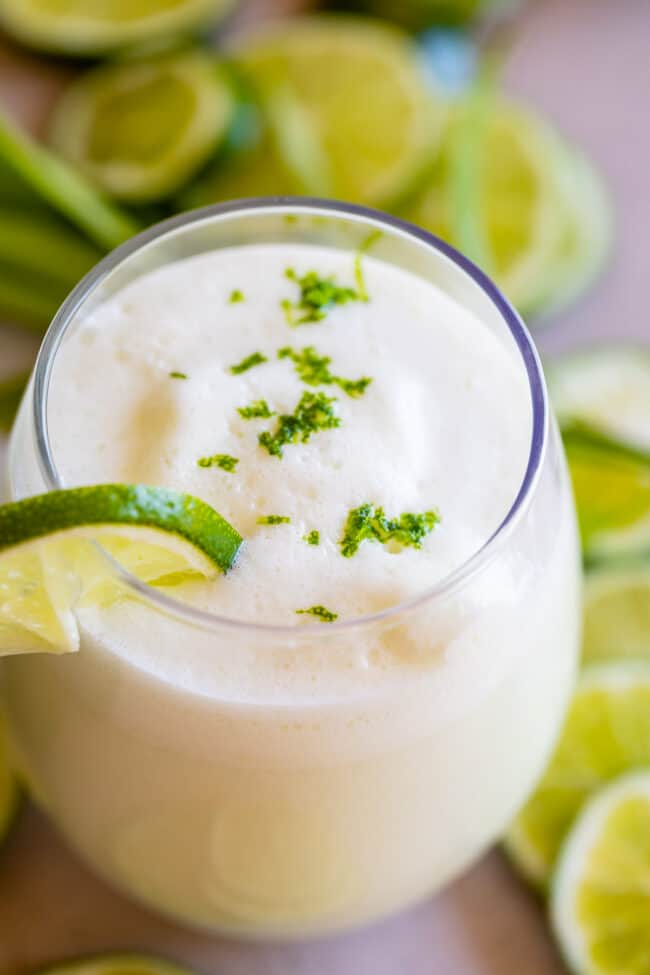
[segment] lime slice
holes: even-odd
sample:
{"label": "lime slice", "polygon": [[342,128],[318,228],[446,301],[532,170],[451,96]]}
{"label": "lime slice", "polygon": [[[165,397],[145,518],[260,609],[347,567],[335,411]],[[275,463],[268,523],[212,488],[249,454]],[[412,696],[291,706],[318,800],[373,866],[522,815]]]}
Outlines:
{"label": "lime slice", "polygon": [[457,107],[447,127],[440,156],[430,176],[427,188],[406,208],[405,214],[409,219],[459,247],[495,279],[509,299],[524,313],[537,312],[544,298],[547,274],[560,247],[564,228],[564,216],[556,165],[557,139],[549,127],[530,111],[498,96],[468,99]]}
{"label": "lime slice", "polygon": [[110,954],[78,959],[42,970],[38,975],[193,975],[189,971],[163,959],[142,955],[121,954],[111,955]]}
{"label": "lime slice", "polygon": [[599,345],[585,348],[546,363],[545,367],[551,399],[560,423],[565,424],[575,421],[586,423],[613,437],[650,451],[650,347],[620,343]]}
{"label": "lime slice", "polygon": [[198,499],[163,488],[122,485],[101,485],[51,493],[0,506],[0,654],[34,652],[62,653],[77,650],[79,639],[74,607],[110,603],[121,591],[119,579],[109,571],[101,550],[142,581],[152,585],[171,585],[194,577],[212,578],[220,568],[225,573],[232,565],[243,541],[236,531],[208,505]]}
{"label": "lime slice", "polygon": [[0,844],[1,846],[13,822],[18,803],[18,786],[13,772],[10,766],[3,718],[0,713]]}
{"label": "lime slice", "polygon": [[108,250],[118,245],[138,231],[139,227],[135,221],[105,199],[77,172],[15,127],[0,112],[0,186],[9,184],[11,200],[40,206],[44,204],[68,220],[100,247]]}
{"label": "lime slice", "polygon": [[20,41],[37,49],[75,56],[85,56],[103,54],[141,42],[149,42],[194,31],[219,18],[232,6],[232,0],[123,0],[0,0],[0,25]]}
{"label": "lime slice", "polygon": [[237,63],[271,113],[281,167],[294,176],[297,159],[301,184],[307,183],[311,190],[349,201],[386,206],[403,194],[420,174],[438,145],[444,112],[428,90],[412,42],[398,30],[375,21],[350,18],[322,17],[296,19],[243,40],[234,51]]}
{"label": "lime slice", "polygon": [[603,434],[595,428],[579,423],[563,426],[563,438],[571,475],[578,513],[584,558],[588,565],[615,559],[622,561],[647,557],[650,553],[650,452],[636,449]]}
{"label": "lime slice", "polygon": [[201,51],[194,50],[101,66],[80,76],[66,91],[56,107],[51,123],[51,145],[103,190],[116,198],[133,203],[145,203],[168,197],[188,181],[215,152],[224,139],[232,120],[235,106],[232,90],[225,73],[214,57]]}
{"label": "lime slice", "polygon": [[607,782],[626,771],[650,763],[650,663],[621,661],[586,668],[580,679],[556,750],[538,787],[509,830],[505,845],[523,874],[536,884],[547,883],[564,837],[585,801]]}
{"label": "lime slice", "polygon": [[623,776],[588,803],[571,831],[562,852],[554,880],[551,905],[552,926],[570,968],[580,975],[647,975],[650,968],[650,769]]}
{"label": "lime slice", "polygon": [[564,212],[562,236],[546,281],[544,292],[540,295],[539,304],[545,315],[554,315],[575,301],[593,282],[603,269],[611,250],[613,221],[611,203],[602,180],[592,164],[578,151],[566,145],[558,144],[556,170]]}
{"label": "lime slice", "polygon": [[20,373],[0,381],[0,432],[6,433],[10,430],[29,378],[29,373]]}
{"label": "lime slice", "polygon": [[584,601],[583,660],[589,662],[622,657],[633,657],[650,659],[650,563],[626,567],[603,567],[587,574]]}

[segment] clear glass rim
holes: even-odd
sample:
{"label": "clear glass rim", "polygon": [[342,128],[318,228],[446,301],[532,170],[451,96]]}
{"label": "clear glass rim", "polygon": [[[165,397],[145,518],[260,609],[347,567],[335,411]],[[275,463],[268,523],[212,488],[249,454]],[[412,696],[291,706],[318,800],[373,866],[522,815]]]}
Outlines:
{"label": "clear glass rim", "polygon": [[471,261],[449,244],[425,230],[404,220],[370,208],[318,198],[294,196],[275,196],[230,201],[186,212],[158,223],[130,239],[107,255],[83,278],[58,310],[42,342],[34,372],[32,411],[37,459],[48,492],[64,487],[50,444],[48,417],[48,394],[54,359],[67,331],[84,302],[114,269],[143,247],[175,230],[214,219],[256,210],[350,217],[363,220],[379,228],[406,234],[445,256],[471,278],[497,309],[518,349],[526,372],[531,399],[532,427],[528,460],[520,486],[508,511],[496,529],[468,559],[429,588],[399,603],[376,612],[334,622],[325,627],[318,622],[295,625],[258,622],[238,619],[198,609],[142,582],[118,564],[108,553],[104,554],[122,583],[164,613],[204,629],[219,629],[296,638],[311,634],[321,637],[368,626],[403,615],[419,607],[447,597],[461,588],[493,560],[524,514],[535,491],[546,451],[549,427],[547,394],[540,361],[531,337],[519,314],[490,279]]}

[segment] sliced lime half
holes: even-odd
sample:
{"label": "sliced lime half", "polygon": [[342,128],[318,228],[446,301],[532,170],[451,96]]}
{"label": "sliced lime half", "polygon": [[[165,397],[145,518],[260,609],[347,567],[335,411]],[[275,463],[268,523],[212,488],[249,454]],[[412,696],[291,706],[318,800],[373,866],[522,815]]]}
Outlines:
{"label": "sliced lime half", "polygon": [[50,134],[52,147],[102,189],[116,198],[133,203],[152,202],[169,196],[185,184],[216,151],[225,138],[233,117],[235,105],[232,89],[224,70],[213,55],[198,49],[151,58],[135,59],[102,66],[84,74],[66,90],[53,115]]}
{"label": "sliced lime half", "polygon": [[644,658],[650,660],[650,562],[619,566],[603,566],[588,573],[586,579],[584,601],[583,661],[593,662],[624,657]]}

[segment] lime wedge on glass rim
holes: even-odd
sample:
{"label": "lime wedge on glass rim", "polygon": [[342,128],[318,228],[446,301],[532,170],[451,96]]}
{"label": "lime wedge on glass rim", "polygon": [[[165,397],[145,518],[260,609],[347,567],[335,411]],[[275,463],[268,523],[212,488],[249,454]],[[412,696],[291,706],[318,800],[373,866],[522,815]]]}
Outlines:
{"label": "lime wedge on glass rim", "polygon": [[215,57],[206,51],[194,49],[169,53],[154,57],[136,58],[101,66],[84,74],[66,90],[56,107],[51,120],[50,139],[53,148],[103,190],[115,198],[132,203],[147,203],[170,196],[193,177],[223,142],[234,115],[235,99],[226,73]]}
{"label": "lime wedge on glass rim", "polygon": [[621,661],[587,667],[580,676],[561,736],[546,771],[537,788],[511,826],[506,838],[506,849],[521,872],[536,885],[543,886],[548,883],[563,841],[580,810],[587,800],[612,779],[632,769],[650,765],[650,664],[636,661]]}
{"label": "lime wedge on glass rim", "polygon": [[583,810],[565,842],[554,878],[551,901],[551,921],[558,943],[571,970],[582,975],[648,975],[650,953],[650,768],[621,777],[591,800]]}
{"label": "lime wedge on glass rim", "polygon": [[299,18],[243,38],[232,49],[234,61],[260,98],[263,107],[270,104],[276,138],[274,147],[289,174],[294,172],[296,156],[304,161],[299,165],[302,184],[310,184],[310,191],[349,201],[387,207],[418,179],[439,142],[445,111],[429,89],[418,61],[415,46],[408,36],[382,22],[349,17],[324,16]]}
{"label": "lime wedge on glass rim", "polygon": [[192,973],[170,961],[150,956],[134,954],[108,954],[80,958],[41,970],[37,975],[192,975]]}
{"label": "lime wedge on glass rim", "polygon": [[163,488],[134,485],[111,484],[57,491],[0,506],[0,654],[35,652],[64,653],[78,649],[79,635],[74,610],[75,606],[106,604],[123,592],[118,579],[112,575],[101,550],[141,581],[156,586],[172,585],[194,578],[210,578],[231,568],[243,541],[237,532],[210,506],[196,498]]}
{"label": "lime wedge on glass rim", "polygon": [[233,0],[0,0],[0,25],[6,32],[22,42],[37,49],[74,56],[93,56],[107,53],[143,42],[150,42],[196,31],[223,16],[233,6]]}

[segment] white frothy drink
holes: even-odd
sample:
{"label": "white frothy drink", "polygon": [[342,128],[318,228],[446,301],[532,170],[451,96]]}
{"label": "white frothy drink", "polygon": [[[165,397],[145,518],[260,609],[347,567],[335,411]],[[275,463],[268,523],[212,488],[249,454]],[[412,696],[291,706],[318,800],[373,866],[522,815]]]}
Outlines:
{"label": "white frothy drink", "polygon": [[[367,255],[357,262],[352,252],[301,244],[261,244],[216,250],[149,272],[88,314],[58,354],[49,398],[51,448],[66,486],[121,481],[169,486],[207,500],[246,537],[244,552],[228,575],[168,592],[226,620],[203,629],[130,598],[103,609],[81,609],[81,653],[65,659],[12,659],[5,664],[8,705],[21,764],[35,791],[75,846],[109,879],[175,916],[206,927],[273,935],[316,933],[358,923],[399,907],[439,887],[493,841],[539,775],[564,708],[574,668],[577,631],[577,572],[574,522],[562,463],[548,463],[539,476],[531,503],[474,573],[431,600],[423,597],[479,551],[503,523],[522,485],[531,449],[532,406],[520,349],[435,284]],[[13,490],[20,494],[43,489],[26,447],[29,414],[23,410],[13,438]],[[344,289],[318,318],[299,284],[310,271]],[[352,551],[350,513],[365,504],[391,521],[382,538],[359,535]],[[314,427],[283,444],[279,436],[306,393],[321,405]],[[429,517],[421,538],[400,516]],[[363,623],[350,621],[402,605],[406,608]]]}

